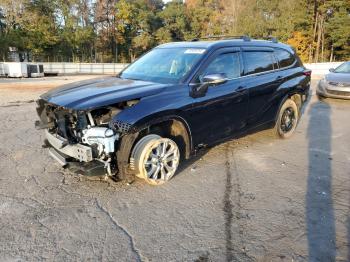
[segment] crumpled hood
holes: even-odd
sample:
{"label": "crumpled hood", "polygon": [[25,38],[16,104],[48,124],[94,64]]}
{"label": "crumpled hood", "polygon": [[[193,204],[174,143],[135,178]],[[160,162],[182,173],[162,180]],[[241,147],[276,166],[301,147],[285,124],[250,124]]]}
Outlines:
{"label": "crumpled hood", "polygon": [[330,82],[346,83],[350,83],[350,74],[344,73],[330,73],[326,75],[326,80]]}
{"label": "crumpled hood", "polygon": [[50,103],[72,109],[78,110],[91,109],[109,105],[129,100],[146,97],[161,92],[165,89],[166,85],[157,83],[134,80],[115,78],[99,78],[66,85],[51,90],[40,97]]}

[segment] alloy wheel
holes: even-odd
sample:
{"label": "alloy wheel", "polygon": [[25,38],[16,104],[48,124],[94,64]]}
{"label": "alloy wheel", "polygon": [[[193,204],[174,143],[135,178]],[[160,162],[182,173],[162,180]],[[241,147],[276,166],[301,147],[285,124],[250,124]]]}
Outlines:
{"label": "alloy wheel", "polygon": [[293,128],[296,122],[296,118],[294,110],[292,107],[287,107],[289,108],[286,108],[282,115],[281,120],[281,129],[283,133],[287,133],[291,131]]}

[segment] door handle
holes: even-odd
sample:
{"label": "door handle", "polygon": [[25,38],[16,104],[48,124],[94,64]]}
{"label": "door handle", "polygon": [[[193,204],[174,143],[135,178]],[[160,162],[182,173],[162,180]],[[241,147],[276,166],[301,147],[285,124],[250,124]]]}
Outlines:
{"label": "door handle", "polygon": [[277,76],[276,79],[276,81],[281,81],[283,77],[281,76]]}

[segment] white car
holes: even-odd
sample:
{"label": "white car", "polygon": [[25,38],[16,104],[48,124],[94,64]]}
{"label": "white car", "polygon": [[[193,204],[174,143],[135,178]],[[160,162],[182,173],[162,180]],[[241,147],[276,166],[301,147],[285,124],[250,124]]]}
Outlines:
{"label": "white car", "polygon": [[342,64],[335,69],[329,69],[330,73],[326,74],[324,78],[319,81],[317,88],[316,93],[319,98],[327,97],[331,98],[350,99],[350,61],[349,61]]}

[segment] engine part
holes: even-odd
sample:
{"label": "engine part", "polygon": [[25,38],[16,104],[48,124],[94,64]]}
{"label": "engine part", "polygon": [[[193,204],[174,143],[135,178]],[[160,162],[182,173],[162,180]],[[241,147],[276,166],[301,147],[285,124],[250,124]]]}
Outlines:
{"label": "engine part", "polygon": [[114,152],[115,150],[115,141],[119,138],[119,134],[115,133],[114,132],[113,130],[106,127],[93,127],[83,130],[82,142],[89,145],[93,147],[93,146],[97,148],[98,155],[94,157],[101,157],[104,153],[107,155]]}

